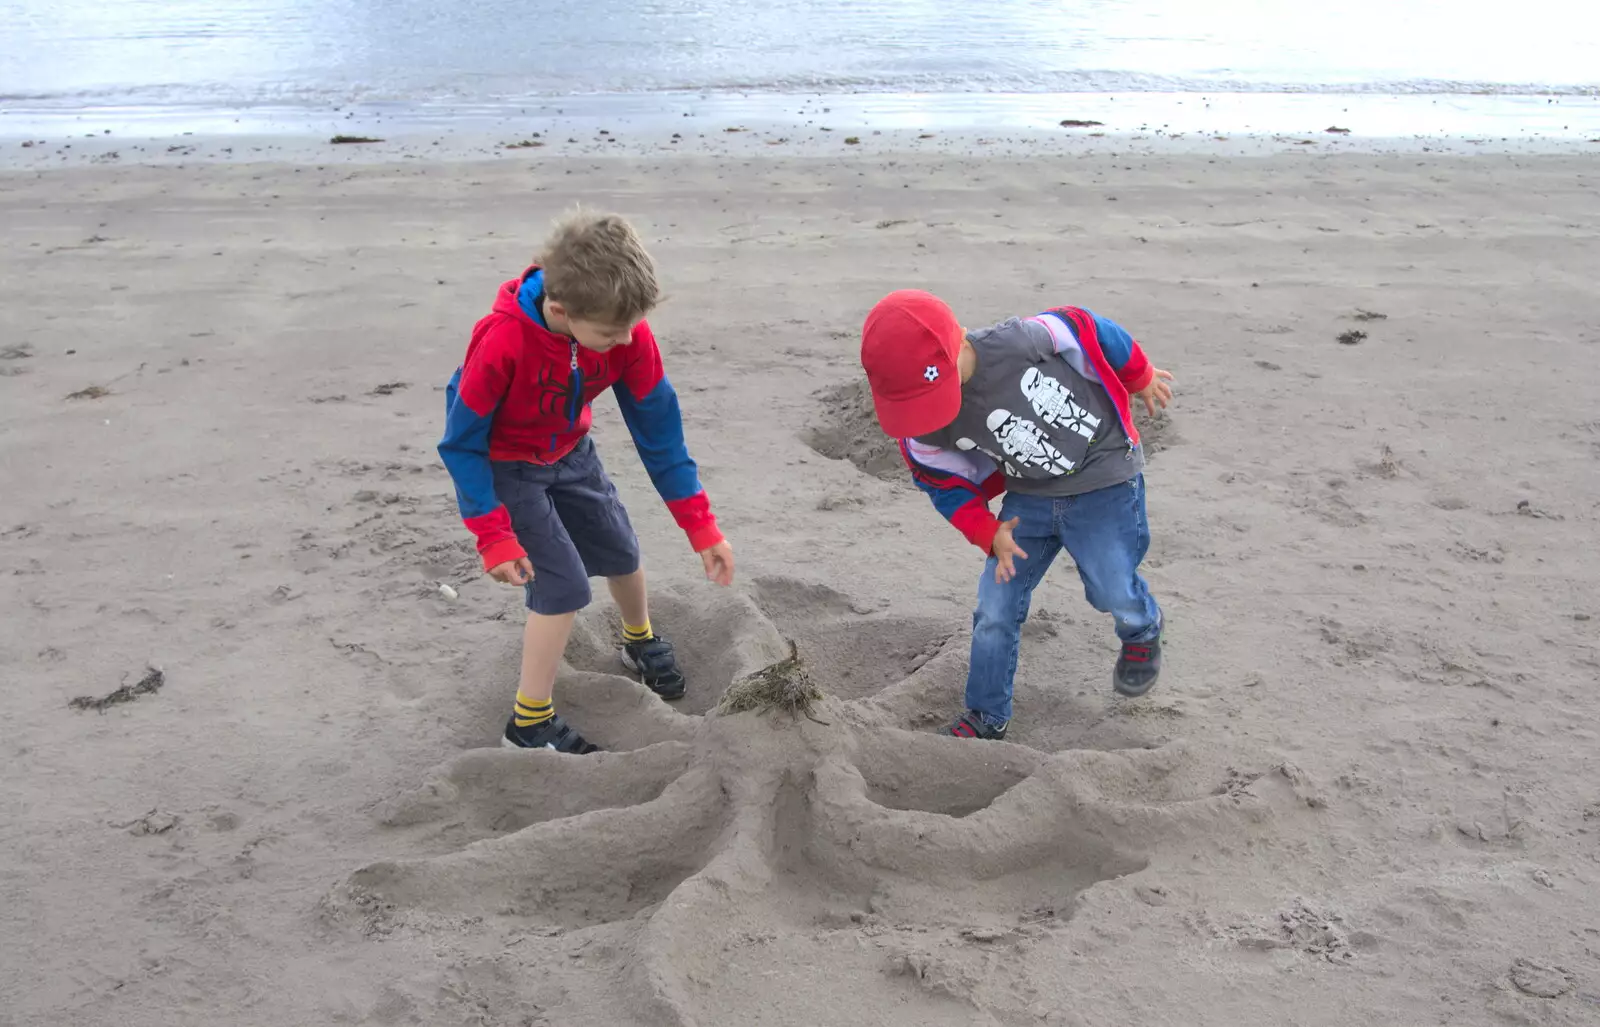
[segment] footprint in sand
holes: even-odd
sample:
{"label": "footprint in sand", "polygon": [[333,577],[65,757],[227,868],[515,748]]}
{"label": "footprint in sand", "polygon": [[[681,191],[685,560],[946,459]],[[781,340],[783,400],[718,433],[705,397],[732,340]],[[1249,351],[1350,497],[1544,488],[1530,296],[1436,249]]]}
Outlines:
{"label": "footprint in sand", "polygon": [[813,451],[832,460],[848,460],[862,473],[887,481],[910,483],[909,473],[895,440],[885,435],[877,421],[868,385],[865,379],[857,379],[816,393],[820,413],[814,423],[802,433],[801,439]]}
{"label": "footprint in sand", "polygon": [[[975,971],[990,945],[1068,921],[1085,889],[1143,869],[1163,838],[1262,821],[1266,806],[1251,794],[1191,795],[1175,790],[1184,756],[1168,751],[1046,753],[1014,743],[971,743],[911,729],[935,692],[942,703],[949,676],[929,670],[961,654],[938,623],[877,614],[828,589],[784,579],[758,581],[751,597],[732,592],[694,602],[663,595],[658,604],[698,689],[689,704],[670,708],[618,671],[607,614],[590,611],[580,623],[558,691],[565,707],[607,751],[585,758],[481,748],[452,759],[420,787],[383,805],[380,816],[412,854],[362,866],[326,896],[324,917],[374,936],[471,930],[606,937],[609,966],[645,1023],[749,1022],[742,1005],[776,965],[853,982],[851,1002],[866,1023],[912,1006],[930,1023],[968,1023],[974,996],[950,993],[989,976]],[[812,681],[826,693],[809,718],[768,711],[707,716],[725,689],[788,659],[792,640]],[[864,958],[882,973],[862,975]]]}

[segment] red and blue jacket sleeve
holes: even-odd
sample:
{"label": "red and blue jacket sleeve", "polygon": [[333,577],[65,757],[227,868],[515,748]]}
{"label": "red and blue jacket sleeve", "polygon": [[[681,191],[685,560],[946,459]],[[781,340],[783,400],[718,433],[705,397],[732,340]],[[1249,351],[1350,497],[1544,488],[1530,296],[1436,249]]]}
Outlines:
{"label": "red and blue jacket sleeve", "polygon": [[466,527],[473,533],[486,570],[527,555],[513,531],[509,512],[496,496],[490,452],[490,438],[494,416],[508,389],[515,363],[504,350],[494,346],[495,338],[491,331],[470,351],[464,364],[454,373],[446,389],[446,425],[437,449],[455,485],[458,506]]}
{"label": "red and blue jacket sleeve", "polygon": [[900,443],[900,450],[917,486],[931,499],[935,508],[974,545],[986,554],[990,553],[1000,523],[989,508],[989,501],[1005,492],[1005,478],[992,460],[975,453],[960,453],[921,444],[904,438]]}
{"label": "red and blue jacket sleeve", "polygon": [[1154,377],[1154,368],[1138,343],[1126,330],[1115,322],[1088,310],[1083,310],[1094,322],[1101,351],[1123,385],[1131,394],[1147,388]]}
{"label": "red and blue jacket sleeve", "polygon": [[630,358],[614,388],[620,411],[648,475],[679,527],[685,532],[694,551],[701,552],[723,541],[724,537],[711,510],[709,500],[698,477],[698,467],[688,453],[677,394],[666,375],[657,343],[647,324],[641,323],[628,350]]}

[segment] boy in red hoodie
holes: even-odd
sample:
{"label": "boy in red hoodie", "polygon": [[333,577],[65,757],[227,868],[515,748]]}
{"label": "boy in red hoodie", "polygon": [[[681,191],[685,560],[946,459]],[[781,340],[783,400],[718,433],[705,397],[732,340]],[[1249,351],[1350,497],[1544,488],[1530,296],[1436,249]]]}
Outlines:
{"label": "boy in red hoodie", "polygon": [[553,685],[577,612],[591,601],[589,577],[604,577],[623,618],[622,662],[662,699],[679,699],[687,688],[670,643],[652,631],[637,537],[589,435],[592,400],[610,388],[652,482],[703,562],[708,579],[725,586],[732,582],[735,559],[714,518],[685,443],[679,405],[645,316],[660,299],[653,262],[630,225],[618,216],[578,214],[558,224],[541,261],[501,287],[492,311],[475,325],[464,361],[447,386],[446,428],[438,450],[455,484],[461,516],[474,535],[487,572],[499,582],[524,586],[528,611],[517,696],[501,745],[582,754],[597,749],[554,713]]}
{"label": "boy in red hoodie", "polygon": [[[946,730],[959,738],[1002,739],[1010,721],[1021,634],[1033,592],[1061,548],[1070,552],[1091,606],[1111,615],[1122,644],[1112,681],[1124,696],[1142,696],[1154,685],[1161,666],[1162,613],[1138,570],[1149,543],[1143,471],[1145,456],[1131,415],[1135,396],[1151,411],[1171,400],[1170,373],[1153,367],[1136,341],[1116,323],[1081,308],[1063,307],[966,333],[947,304],[925,291],[901,290],[881,299],[864,321],[861,355],[881,429],[897,439],[914,479],[942,515],[989,558],[979,585],[964,712]],[[988,502],[1005,494],[998,519]]]}

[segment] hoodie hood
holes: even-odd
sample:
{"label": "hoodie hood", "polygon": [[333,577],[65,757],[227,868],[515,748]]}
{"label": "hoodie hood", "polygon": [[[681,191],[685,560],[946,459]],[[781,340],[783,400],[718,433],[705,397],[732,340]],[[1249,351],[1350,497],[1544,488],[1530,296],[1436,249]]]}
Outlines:
{"label": "hoodie hood", "polygon": [[493,309],[497,313],[511,316],[522,323],[549,332],[537,303],[543,291],[543,270],[537,265],[532,265],[519,278],[502,283],[497,293]]}

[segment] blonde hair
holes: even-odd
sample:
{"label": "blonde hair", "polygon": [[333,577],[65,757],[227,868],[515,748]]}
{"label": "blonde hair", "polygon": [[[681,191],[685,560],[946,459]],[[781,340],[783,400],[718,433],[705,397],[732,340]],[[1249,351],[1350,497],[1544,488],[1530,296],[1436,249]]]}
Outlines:
{"label": "blonde hair", "polygon": [[564,306],[570,318],[622,326],[643,318],[661,299],[653,261],[633,227],[620,215],[590,213],[580,210],[559,219],[545,247],[540,263],[544,270],[545,295]]}

